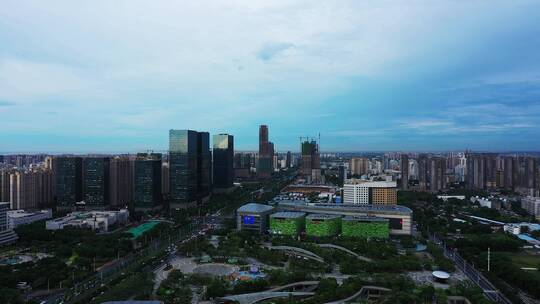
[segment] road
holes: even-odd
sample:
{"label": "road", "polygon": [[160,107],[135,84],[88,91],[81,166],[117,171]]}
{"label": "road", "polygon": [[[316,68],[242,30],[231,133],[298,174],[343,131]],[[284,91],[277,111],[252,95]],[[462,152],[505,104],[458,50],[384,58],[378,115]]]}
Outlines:
{"label": "road", "polygon": [[[179,243],[197,236],[208,228],[201,223],[187,226],[185,230],[179,230],[177,234],[169,238],[165,238],[161,240],[156,240],[151,243],[144,249],[129,254],[112,262],[96,272],[93,276],[60,293],[55,294],[50,296],[43,301],[47,304],[72,303],[78,303],[84,300],[85,301],[97,293],[98,289],[106,285],[114,279],[123,274],[124,271],[132,267],[140,266],[142,262],[146,257],[159,255],[165,253],[168,248],[167,245],[178,242]],[[201,222],[205,222],[204,218]]]}
{"label": "road", "polygon": [[485,296],[496,303],[512,304],[512,302],[505,297],[488,279],[483,276],[481,272],[477,270],[465,260],[455,251],[445,246],[445,245],[437,236],[433,235],[430,238],[437,246],[443,250],[445,256],[453,261],[458,268],[473,282],[484,291]]}

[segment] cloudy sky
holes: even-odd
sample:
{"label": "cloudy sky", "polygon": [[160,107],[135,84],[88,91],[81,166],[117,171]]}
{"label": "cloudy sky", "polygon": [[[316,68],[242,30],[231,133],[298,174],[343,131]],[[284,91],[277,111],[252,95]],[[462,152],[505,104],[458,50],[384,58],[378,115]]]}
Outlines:
{"label": "cloudy sky", "polygon": [[298,136],[321,136],[322,150],[346,151],[375,150],[540,150],[540,1],[202,1],[108,1],[81,1],[65,0],[37,1],[3,0],[0,11],[0,152],[59,152],[164,150],[168,147],[168,129],[190,129],[235,135],[237,149],[257,149],[258,124],[269,124],[271,137],[278,150],[298,150]]}

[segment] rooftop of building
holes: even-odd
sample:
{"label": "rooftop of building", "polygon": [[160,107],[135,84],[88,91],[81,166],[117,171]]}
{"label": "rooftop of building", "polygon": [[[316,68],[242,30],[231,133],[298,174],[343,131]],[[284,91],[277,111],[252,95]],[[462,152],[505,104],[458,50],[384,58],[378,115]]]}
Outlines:
{"label": "rooftop of building", "polygon": [[321,204],[323,203],[315,204],[289,204],[281,202],[277,205],[283,208],[292,207],[290,208],[298,207],[300,208],[311,209],[315,211],[320,210],[333,210],[331,211],[339,210],[351,212],[370,212],[391,213],[408,214],[406,215],[412,214],[412,210],[409,208],[401,205],[379,204],[375,205],[367,204]]}
{"label": "rooftop of building", "polygon": [[283,203],[292,204],[298,204],[303,205],[310,202],[308,199],[283,199],[279,200],[275,200],[273,201],[279,204]]}
{"label": "rooftop of building", "polygon": [[20,209],[18,210],[12,210],[8,211],[8,216],[12,218],[19,218],[28,217],[36,215],[47,214],[52,213],[52,211],[51,209],[36,211],[27,211]]}
{"label": "rooftop of building", "polygon": [[327,219],[325,220],[331,219],[340,218],[342,217],[338,215],[322,214],[315,213],[313,214],[308,214],[310,215],[306,216],[306,219],[313,220],[321,219],[322,220]]}
{"label": "rooftop of building", "polygon": [[94,218],[98,218],[113,217],[122,214],[128,214],[128,209],[122,209],[118,211],[100,211],[96,210],[88,211],[78,211],[70,213],[63,217],[57,218],[50,220],[56,222],[62,222],[74,220],[81,220]]}
{"label": "rooftop of building", "polygon": [[357,180],[347,180],[346,179],[344,187],[346,185],[359,185],[363,187],[380,188],[393,188],[397,187],[397,182],[393,181],[377,181]]}
{"label": "rooftop of building", "polygon": [[372,216],[346,216],[342,218],[345,221],[352,221],[371,222],[388,222],[388,219]]}
{"label": "rooftop of building", "polygon": [[302,212],[282,211],[284,212],[277,212],[269,216],[272,218],[285,218],[294,219],[303,217],[307,214],[306,213]]}
{"label": "rooftop of building", "polygon": [[261,213],[271,211],[275,208],[274,207],[267,205],[256,203],[249,203],[244,205],[237,209],[237,212],[250,213]]}

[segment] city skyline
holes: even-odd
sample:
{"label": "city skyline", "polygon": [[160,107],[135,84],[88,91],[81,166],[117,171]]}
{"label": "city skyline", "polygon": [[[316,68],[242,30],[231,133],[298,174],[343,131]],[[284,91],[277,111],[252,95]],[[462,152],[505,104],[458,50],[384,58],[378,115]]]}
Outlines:
{"label": "city skyline", "polygon": [[0,149],[2,153],[47,152],[61,153],[167,151],[169,129],[205,130],[212,134],[226,133],[235,135],[235,147],[239,150],[257,151],[259,125],[268,124],[276,151],[299,151],[299,137],[321,135],[321,151],[438,151],[471,149],[477,151],[538,151],[540,147],[540,37],[539,33],[540,5],[537,1],[495,1],[461,2],[359,3],[352,1],[333,3],[315,3],[306,1],[253,3],[248,1],[175,3],[133,1],[79,3],[60,1],[54,6],[38,2],[6,1],[0,14]]}

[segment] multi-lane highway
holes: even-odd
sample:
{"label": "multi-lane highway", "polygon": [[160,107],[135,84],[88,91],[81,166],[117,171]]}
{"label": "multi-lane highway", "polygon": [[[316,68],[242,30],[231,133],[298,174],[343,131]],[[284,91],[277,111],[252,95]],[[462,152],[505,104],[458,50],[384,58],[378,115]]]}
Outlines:
{"label": "multi-lane highway", "polygon": [[445,246],[445,245],[436,235],[432,235],[430,238],[434,243],[442,249],[446,257],[450,259],[455,263],[456,267],[460,269],[468,278],[484,291],[485,296],[496,303],[512,304],[512,302],[505,297],[488,279],[483,276],[481,272],[477,270],[470,264],[459,255],[456,251],[449,248]]}

